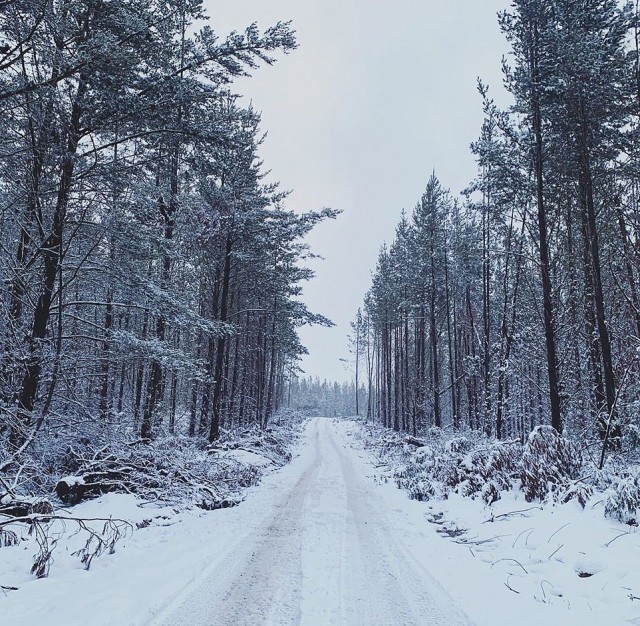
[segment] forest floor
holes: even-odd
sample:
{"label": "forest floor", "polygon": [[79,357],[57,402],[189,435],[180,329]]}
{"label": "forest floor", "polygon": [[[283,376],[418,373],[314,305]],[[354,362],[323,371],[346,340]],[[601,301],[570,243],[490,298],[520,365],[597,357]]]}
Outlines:
{"label": "forest floor", "polygon": [[141,507],[132,495],[109,494],[72,508],[74,516],[125,518],[136,528],[120,540],[114,553],[95,558],[88,573],[71,553],[85,542],[78,537],[61,536],[49,578],[35,580],[24,570],[26,553],[34,549],[28,541],[0,549],[0,585],[20,587],[0,598],[1,622],[16,626],[144,626],[247,626],[292,624],[385,626],[410,624],[499,626],[547,623],[567,625],[640,623],[640,581],[636,572],[640,548],[637,534],[630,527],[604,519],[595,502],[582,510],[576,502],[554,507],[528,504],[511,491],[490,507],[480,500],[450,496],[447,500],[411,501],[387,479],[391,469],[373,453],[371,437],[362,426],[348,421],[317,419],[309,421],[291,463],[267,475],[240,506],[211,512]]}

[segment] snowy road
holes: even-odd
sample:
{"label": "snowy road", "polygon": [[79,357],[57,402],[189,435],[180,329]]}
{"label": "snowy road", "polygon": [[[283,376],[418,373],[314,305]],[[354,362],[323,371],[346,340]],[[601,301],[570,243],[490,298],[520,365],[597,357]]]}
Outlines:
{"label": "snowy road", "polygon": [[229,540],[207,569],[151,622],[154,626],[245,626],[301,624],[307,626],[349,625],[374,626],[432,625],[453,626],[471,623],[403,541],[402,525],[397,525],[397,513],[379,497],[379,488],[366,474],[365,466],[355,450],[348,445],[338,425],[327,419],[317,418],[310,423],[305,434],[308,440],[301,453],[277,479],[266,484],[238,509],[238,524]]}

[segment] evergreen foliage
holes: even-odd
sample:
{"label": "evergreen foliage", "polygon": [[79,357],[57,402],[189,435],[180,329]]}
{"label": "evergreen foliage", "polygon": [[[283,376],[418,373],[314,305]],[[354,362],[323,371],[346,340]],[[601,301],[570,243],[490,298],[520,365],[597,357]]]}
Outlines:
{"label": "evergreen foliage", "polygon": [[[368,386],[372,416],[383,425],[417,436],[433,427],[485,433],[506,440],[529,441],[526,456],[534,465],[532,474],[546,471],[552,456],[561,475],[573,475],[565,465],[562,435],[596,450],[595,464],[602,468],[606,451],[634,447],[640,379],[637,356],[640,333],[637,134],[640,97],[638,89],[637,8],[611,0],[513,0],[510,9],[499,14],[499,24],[511,48],[503,63],[505,84],[513,102],[504,110],[495,105],[482,81],[478,86],[485,118],[477,141],[470,146],[478,165],[478,175],[464,192],[464,202],[458,202],[432,174],[411,216],[402,215],[391,244],[382,246],[363,313],[369,322],[362,351],[372,371]],[[530,484],[529,498],[543,497],[548,486]]]}
{"label": "evergreen foliage", "polygon": [[259,114],[240,105],[232,82],[296,48],[296,36],[289,23],[278,23],[262,32],[255,24],[222,38],[210,24],[201,0],[49,1],[18,0],[0,4],[0,313],[0,472],[13,472],[26,463],[31,452],[55,462],[66,448],[90,445],[97,449],[127,440],[149,442],[167,435],[205,436],[214,443],[226,429],[256,425],[264,429],[283,402],[286,372],[304,352],[295,330],[303,324],[331,324],[324,317],[311,313],[300,300],[300,283],[313,276],[303,263],[311,255],[303,239],[318,222],[336,215],[331,209],[301,214],[285,208],[286,193],[266,182],[258,151],[262,139]]}

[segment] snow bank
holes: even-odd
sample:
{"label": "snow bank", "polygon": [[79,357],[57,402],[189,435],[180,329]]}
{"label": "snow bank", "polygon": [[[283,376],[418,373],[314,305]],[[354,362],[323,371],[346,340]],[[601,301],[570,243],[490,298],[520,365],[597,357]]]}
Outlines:
{"label": "snow bank", "polygon": [[[143,494],[109,492],[67,508],[57,508],[53,513],[33,515],[29,523],[11,522],[10,517],[0,515],[0,528],[16,540],[4,542],[0,532],[0,614],[15,626],[47,623],[69,625],[142,623],[146,621],[150,608],[136,606],[137,593],[145,594],[157,605],[163,604],[167,593],[175,592],[176,581],[187,580],[205,567],[203,545],[215,541],[217,524],[225,521],[225,511],[207,511],[237,504],[259,480],[291,460],[290,449],[297,437],[297,430],[284,426],[265,433],[252,430],[230,438],[218,449],[188,449],[182,444],[174,446],[175,453],[158,460],[167,475],[166,488]],[[222,506],[210,507],[193,496],[202,493],[199,474],[208,464],[207,479],[217,481],[215,494]],[[59,478],[70,486],[86,484],[83,475],[70,474]],[[49,553],[45,571],[31,570],[44,551]],[[172,486],[172,472],[184,471],[184,481]],[[128,578],[133,571],[139,575],[135,580]]]}
{"label": "snow bank", "polygon": [[[520,488],[521,469],[507,464],[499,473],[504,479],[508,475],[511,484],[501,486],[496,497],[486,498],[482,487],[470,488],[469,483],[488,484],[491,479],[486,465],[477,461],[492,456],[478,453],[478,441],[469,445],[428,438],[424,448],[403,444],[402,438],[394,434],[351,422],[342,425],[351,434],[351,444],[364,450],[376,469],[376,481],[400,487],[416,501],[425,531],[434,532],[441,538],[441,547],[426,558],[440,561],[439,575],[446,587],[456,595],[469,614],[492,625],[553,623],[567,625],[640,623],[640,539],[634,516],[629,512],[618,519],[606,514],[616,498],[625,502],[628,510],[636,511],[635,489],[637,472],[628,469],[622,477],[607,476],[600,488],[595,483],[577,497],[564,500],[566,488],[548,477],[559,474],[559,467],[549,461],[545,471],[533,477],[545,488],[545,498],[535,497]],[[566,480],[576,483],[572,468]]]}

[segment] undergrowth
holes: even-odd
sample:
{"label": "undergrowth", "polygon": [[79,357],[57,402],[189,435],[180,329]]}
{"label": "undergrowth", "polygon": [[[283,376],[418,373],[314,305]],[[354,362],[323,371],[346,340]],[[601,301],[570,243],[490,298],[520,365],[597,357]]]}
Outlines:
{"label": "undergrowth", "polygon": [[596,491],[604,494],[604,515],[627,524],[636,525],[640,519],[640,466],[627,463],[618,456],[610,455],[603,470],[598,470],[592,461],[574,441],[560,435],[551,426],[537,426],[525,441],[499,441],[475,432],[447,433],[438,429],[430,429],[422,440],[381,429],[377,434],[371,431],[368,439],[375,447],[382,464],[389,464],[390,478],[399,488],[406,490],[412,499],[423,501],[434,498],[445,499],[452,493],[471,498],[479,498],[488,504],[496,502],[504,491],[520,490],[528,502],[566,503],[575,500],[583,509]]}
{"label": "undergrowth", "polygon": [[[25,528],[37,547],[30,573],[39,578],[48,576],[55,548],[64,535],[80,533],[85,543],[74,553],[87,570],[95,558],[105,553],[112,553],[122,537],[135,530],[130,522],[109,517],[88,520],[75,516],[72,506],[107,493],[130,493],[140,498],[140,503],[172,507],[174,511],[194,507],[209,510],[234,506],[243,499],[246,488],[256,484],[268,467],[281,467],[291,459],[290,446],[300,432],[301,420],[276,420],[273,427],[265,430],[255,427],[223,433],[221,440],[210,446],[205,439],[166,435],[149,442],[90,429],[80,437],[58,436],[44,441],[16,459],[0,454],[0,551],[19,546]],[[148,524],[142,523],[137,528],[145,528]]]}

